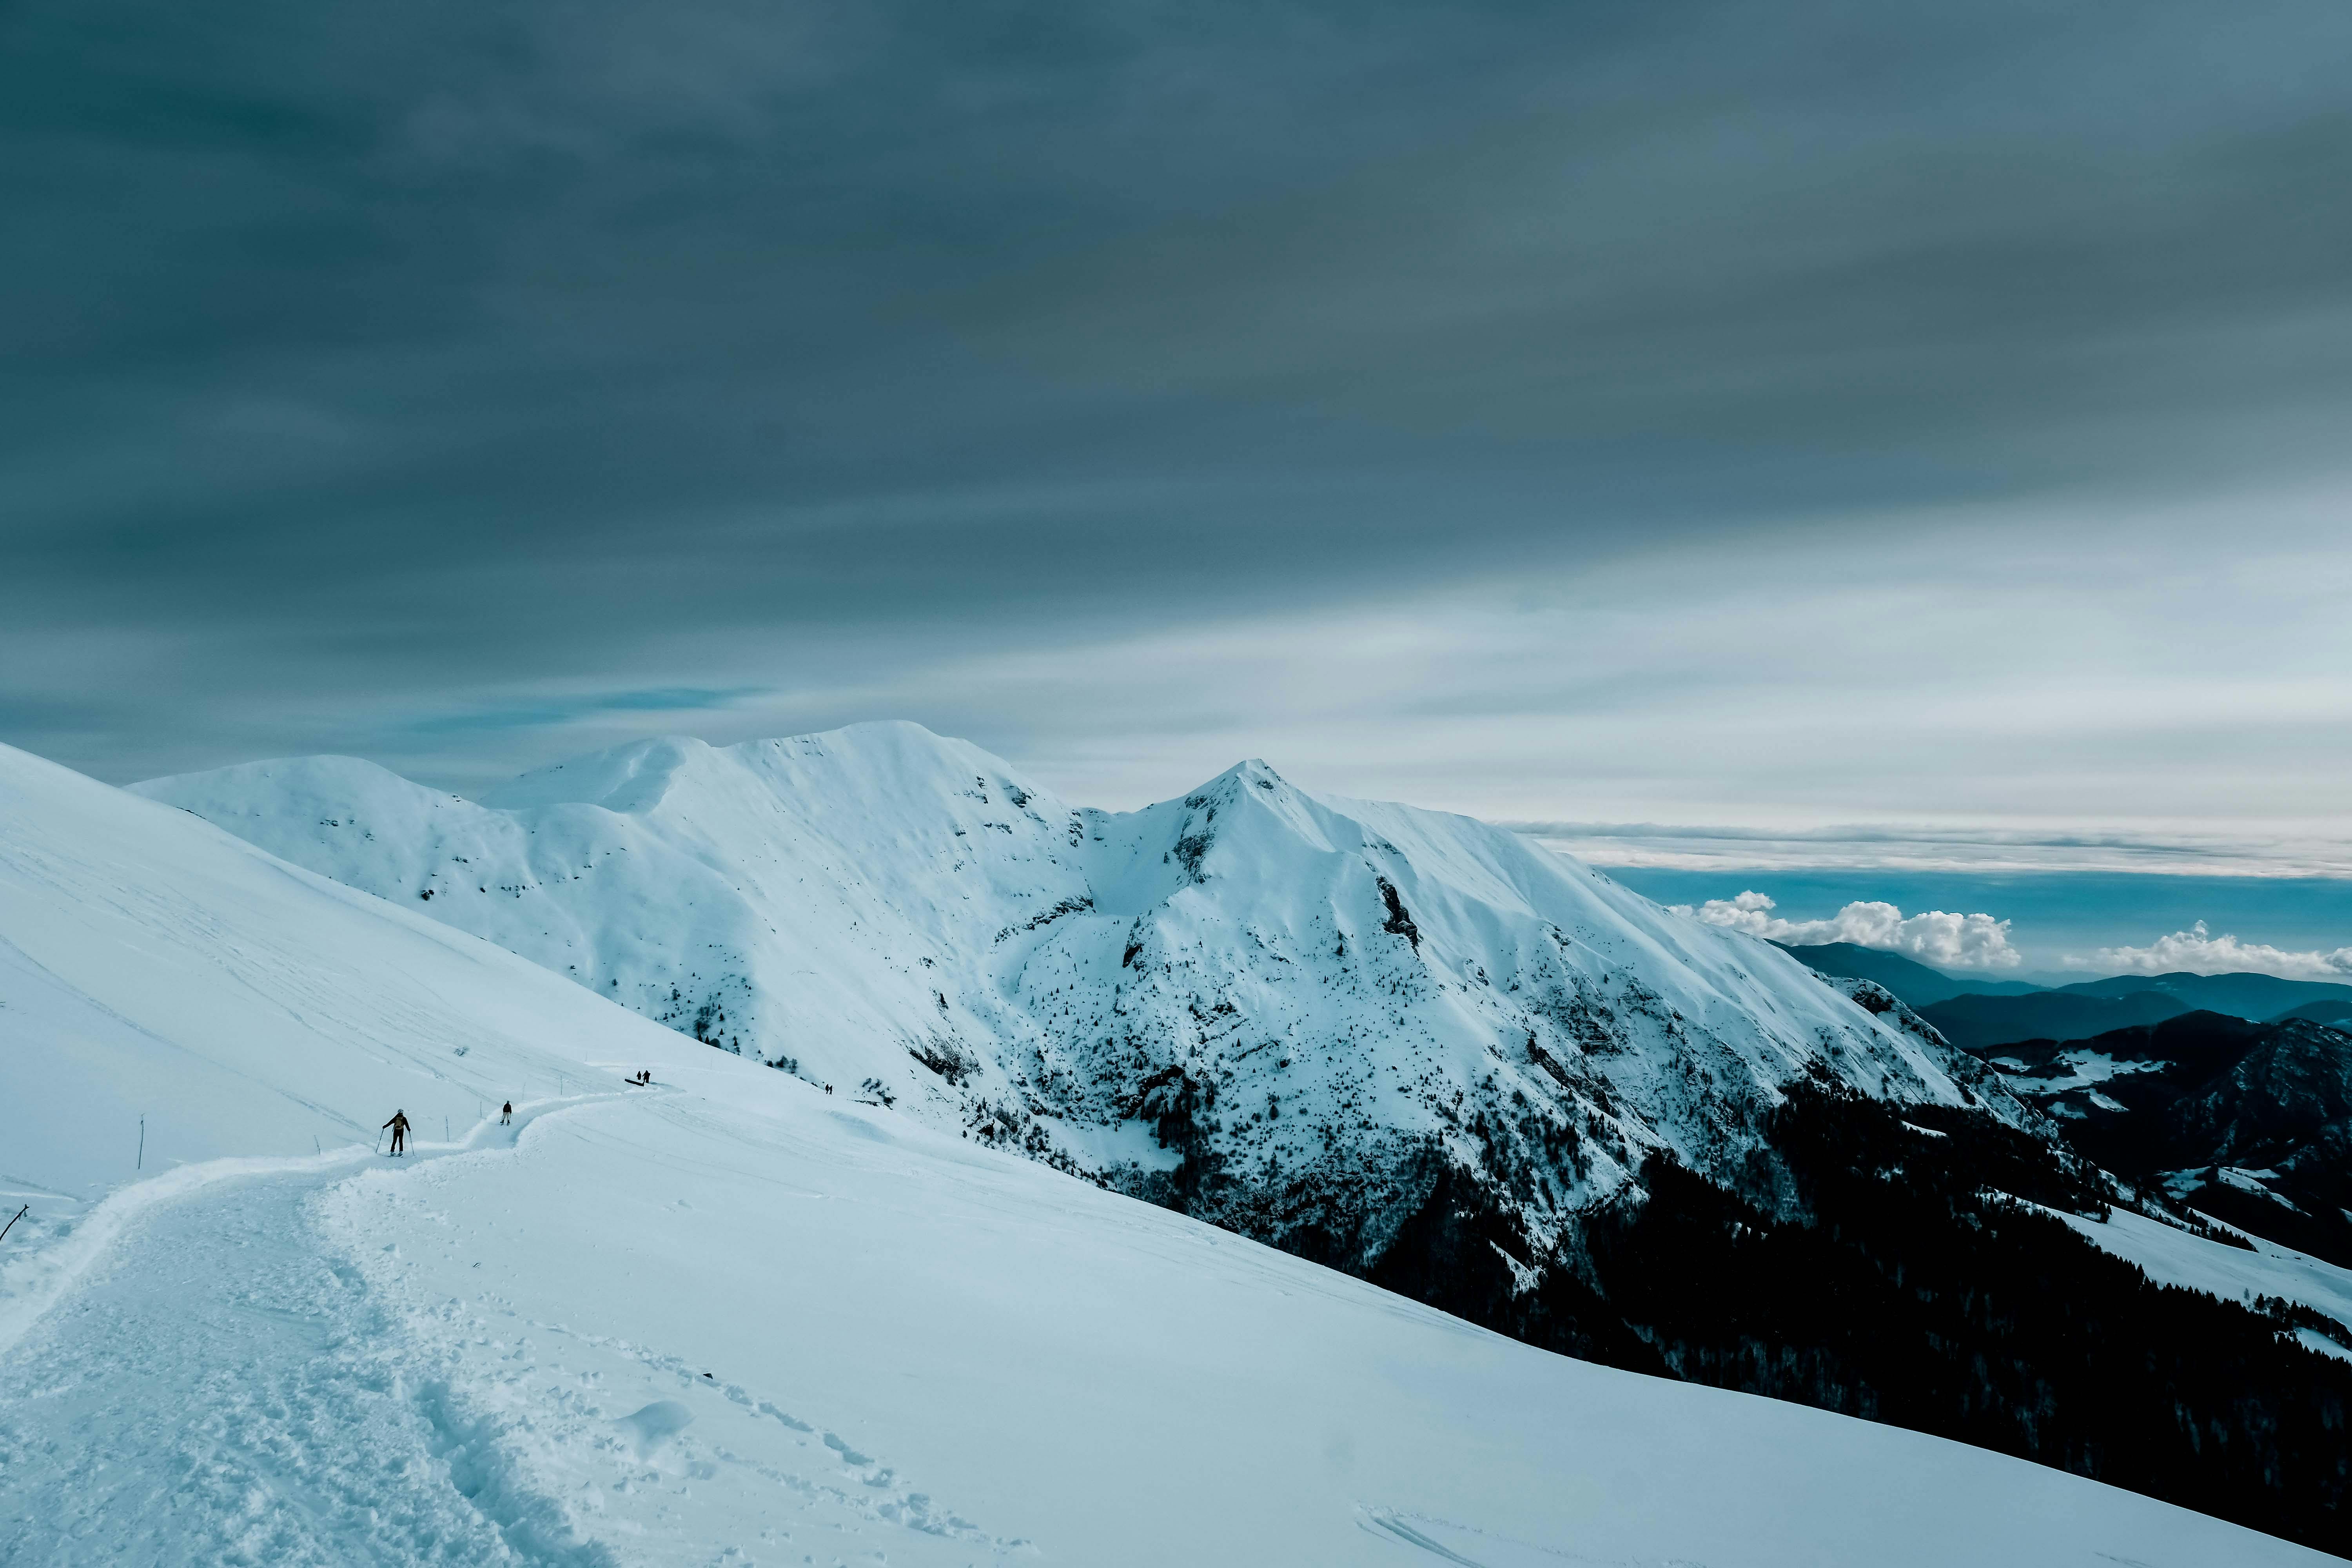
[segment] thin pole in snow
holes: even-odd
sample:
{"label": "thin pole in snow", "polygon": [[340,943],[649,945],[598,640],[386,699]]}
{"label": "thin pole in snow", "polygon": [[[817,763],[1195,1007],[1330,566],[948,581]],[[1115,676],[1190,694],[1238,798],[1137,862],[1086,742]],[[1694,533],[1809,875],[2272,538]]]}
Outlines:
{"label": "thin pole in snow", "polygon": [[139,1118],[139,1140],[136,1169],[143,1171],[144,1113]]}
{"label": "thin pole in snow", "polygon": [[8,1230],[13,1228],[13,1225],[28,1212],[28,1205],[20,1207],[19,1211],[6,1222],[5,1226],[0,1226],[0,1239],[4,1239]]}

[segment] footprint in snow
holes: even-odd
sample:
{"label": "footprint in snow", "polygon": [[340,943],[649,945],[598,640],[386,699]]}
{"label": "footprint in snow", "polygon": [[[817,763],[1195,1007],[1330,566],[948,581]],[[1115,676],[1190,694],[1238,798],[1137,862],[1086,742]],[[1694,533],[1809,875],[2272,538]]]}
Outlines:
{"label": "footprint in snow", "polygon": [[872,1458],[856,1451],[832,1432],[824,1432],[823,1436],[823,1441],[826,1447],[840,1454],[844,1460],[850,1465],[861,1468],[871,1465],[875,1462]]}

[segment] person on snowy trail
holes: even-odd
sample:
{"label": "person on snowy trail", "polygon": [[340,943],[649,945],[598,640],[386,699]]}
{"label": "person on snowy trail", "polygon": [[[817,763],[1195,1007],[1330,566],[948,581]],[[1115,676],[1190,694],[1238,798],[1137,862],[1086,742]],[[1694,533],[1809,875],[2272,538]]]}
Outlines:
{"label": "person on snowy trail", "polygon": [[513,1109],[510,1101],[504,1103],[502,1107],[501,1124],[510,1124]]}
{"label": "person on snowy trail", "polygon": [[404,1152],[405,1139],[409,1125],[404,1110],[396,1110],[394,1117],[383,1126],[391,1130],[392,1135],[390,1153],[396,1156]]}

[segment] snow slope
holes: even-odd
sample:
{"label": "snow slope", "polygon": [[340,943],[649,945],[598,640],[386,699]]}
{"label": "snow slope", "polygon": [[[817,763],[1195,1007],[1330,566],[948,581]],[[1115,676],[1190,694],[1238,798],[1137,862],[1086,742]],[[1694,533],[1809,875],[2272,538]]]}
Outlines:
{"label": "snow slope", "polygon": [[[2078,1478],[1887,1426],[1574,1363],[1485,1333],[1335,1273],[685,1039],[490,945],[279,862],[201,823],[0,747],[1,1167],[37,1211],[0,1248],[0,1561],[55,1563],[1979,1563],[2304,1564],[2317,1554]],[[369,1140],[395,1102],[429,1131],[417,1159],[378,1159]],[[527,1125],[467,1127],[469,1106],[513,1092]],[[132,1172],[126,1137],[143,1105],[153,1176]],[[658,1088],[618,1088],[642,1064]]]}
{"label": "snow slope", "polygon": [[852,1094],[1275,1239],[1341,1260],[1368,1258],[1449,1165],[1508,1200],[1534,1246],[1548,1246],[1561,1215],[1618,1188],[1647,1151],[1664,1146],[1704,1170],[1743,1152],[1782,1083],[1819,1069],[1874,1095],[2019,1110],[1989,1073],[1904,1014],[1866,1011],[1772,945],[1670,914],[1587,868],[1466,817],[1307,794],[1251,761],[1177,799],[1122,816],[1071,807],[981,750],[901,722],[716,749],[688,739],[644,742],[533,773],[477,805],[343,757],[259,763],[135,786],[317,871],[485,937],[654,1018]]}
{"label": "snow slope", "polygon": [[[2175,1226],[2118,1206],[2105,1219],[2051,1212],[2102,1248],[2137,1266],[2153,1279],[2202,1291],[2227,1300],[2251,1300],[2264,1295],[2303,1303],[2352,1328],[2352,1271],[2244,1232],[2233,1232],[2248,1244],[2243,1249],[2193,1235]],[[2339,1346],[2314,1345],[2333,1353],[2343,1353]]]}

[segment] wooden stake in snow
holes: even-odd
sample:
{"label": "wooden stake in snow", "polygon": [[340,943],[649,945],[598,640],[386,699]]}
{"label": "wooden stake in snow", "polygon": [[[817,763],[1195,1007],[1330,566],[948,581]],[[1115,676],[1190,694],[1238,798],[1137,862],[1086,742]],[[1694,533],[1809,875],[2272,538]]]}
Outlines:
{"label": "wooden stake in snow", "polygon": [[144,1117],[142,1112],[139,1120],[139,1137],[137,1161],[135,1170],[143,1171]]}

